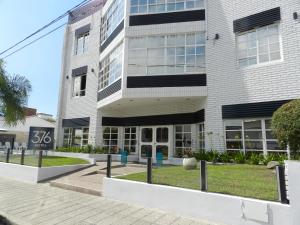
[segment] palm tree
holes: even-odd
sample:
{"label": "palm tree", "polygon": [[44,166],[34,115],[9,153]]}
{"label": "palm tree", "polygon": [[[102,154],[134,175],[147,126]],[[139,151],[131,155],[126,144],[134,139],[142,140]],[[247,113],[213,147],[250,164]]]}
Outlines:
{"label": "palm tree", "polygon": [[29,93],[31,90],[31,85],[28,79],[23,76],[17,75],[10,76],[5,69],[5,65],[4,61],[0,58],[0,111],[4,117],[7,124],[13,126],[11,125],[16,125],[18,121],[24,121],[25,117],[24,107],[27,103]]}

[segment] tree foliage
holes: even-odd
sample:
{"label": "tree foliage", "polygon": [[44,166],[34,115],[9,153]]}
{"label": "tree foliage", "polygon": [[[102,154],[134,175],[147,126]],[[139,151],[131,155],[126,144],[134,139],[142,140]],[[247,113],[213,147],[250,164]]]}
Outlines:
{"label": "tree foliage", "polygon": [[291,150],[294,154],[295,156],[296,151],[300,150],[300,99],[297,100],[294,100],[287,103],[282,106],[273,114],[272,123],[272,128],[274,136],[278,139],[279,143],[282,148],[286,148],[288,144]]}
{"label": "tree foliage", "polygon": [[24,121],[25,116],[24,107],[27,104],[29,93],[31,90],[31,85],[28,79],[23,76],[17,75],[10,76],[5,69],[5,64],[0,58],[0,110],[4,117],[7,124],[10,125],[15,125],[19,121]]}

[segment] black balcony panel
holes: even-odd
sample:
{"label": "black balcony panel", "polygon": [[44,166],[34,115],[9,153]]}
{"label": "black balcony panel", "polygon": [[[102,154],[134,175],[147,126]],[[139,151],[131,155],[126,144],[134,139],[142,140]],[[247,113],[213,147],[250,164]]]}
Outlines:
{"label": "black balcony panel", "polygon": [[259,102],[255,103],[238,104],[230,105],[223,105],[222,108],[222,115],[223,119],[232,119],[245,118],[266,117],[271,117],[275,111],[283,105],[292,100],[282,100],[278,101]]}
{"label": "black balcony panel", "polygon": [[123,20],[110,35],[100,47],[100,51],[104,51],[109,45],[118,35],[124,28],[124,20]]}
{"label": "black balcony panel", "polygon": [[88,117],[83,117],[85,118],[80,118],[64,119],[62,121],[62,127],[74,128],[81,127],[89,127],[90,122],[90,118]]}
{"label": "black balcony panel", "polygon": [[191,124],[203,122],[205,121],[205,113],[204,109],[203,109],[196,112],[188,113],[173,114],[157,115],[146,116],[134,117],[103,117],[102,120],[102,125],[105,126],[137,126],[158,125],[163,125],[184,124]]}
{"label": "black balcony panel", "polygon": [[202,86],[206,86],[206,74],[186,74],[182,75],[167,75],[145,76],[131,76],[127,77],[127,88],[146,88],[167,87],[185,87]]}
{"label": "black balcony panel", "polygon": [[252,15],[233,21],[233,25],[234,31],[235,33],[248,31],[258,27],[261,27],[269,25],[281,20],[281,14],[280,7],[278,7]]}
{"label": "black balcony panel", "polygon": [[159,24],[174,23],[185,22],[200,21],[204,21],[205,19],[205,11],[204,9],[202,10],[195,10],[179,12],[165,13],[161,13],[142,15],[134,15],[130,16],[129,25],[131,26],[150,25]]}
{"label": "black balcony panel", "polygon": [[106,98],[120,90],[121,90],[121,86],[122,82],[120,78],[119,80],[115,82],[101,91],[99,92],[98,93],[98,101],[100,101]]}

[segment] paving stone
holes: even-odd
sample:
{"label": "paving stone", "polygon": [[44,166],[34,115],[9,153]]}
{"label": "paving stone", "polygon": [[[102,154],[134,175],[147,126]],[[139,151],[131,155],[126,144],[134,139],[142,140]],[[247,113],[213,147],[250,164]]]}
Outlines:
{"label": "paving stone", "polygon": [[53,187],[46,183],[34,185],[0,178],[0,214],[6,215],[8,219],[13,218],[19,221],[17,225],[94,225],[98,224],[105,225],[183,225],[215,225],[210,223],[204,223],[200,221],[181,217],[170,213],[166,213],[159,210],[149,209],[134,205],[108,199],[101,197],[84,194]]}

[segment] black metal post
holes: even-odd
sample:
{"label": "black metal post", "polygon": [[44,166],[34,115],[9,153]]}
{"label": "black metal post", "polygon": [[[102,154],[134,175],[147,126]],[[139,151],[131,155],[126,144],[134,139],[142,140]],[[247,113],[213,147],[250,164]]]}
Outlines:
{"label": "black metal post", "polygon": [[152,184],[152,157],[148,157],[147,160],[147,183]]}
{"label": "black metal post", "polygon": [[112,157],[109,153],[107,156],[107,177],[110,178],[111,178],[111,167]]}
{"label": "black metal post", "polygon": [[21,158],[20,165],[24,165],[25,149],[22,149],[21,152]]}
{"label": "black metal post", "polygon": [[6,163],[9,163],[10,153],[10,149],[8,147],[7,152],[6,159]]}
{"label": "black metal post", "polygon": [[39,154],[38,163],[38,167],[41,168],[42,167],[42,163],[43,151],[40,151]]}
{"label": "black metal post", "polygon": [[207,192],[208,188],[207,179],[207,162],[205,160],[201,160],[200,163],[200,173],[201,179],[200,177],[201,181],[201,191],[203,191]]}
{"label": "black metal post", "polygon": [[289,200],[287,198],[286,182],[285,179],[285,170],[284,166],[280,165],[281,166],[276,166],[276,172],[278,188],[279,200],[282,204],[289,204]]}

